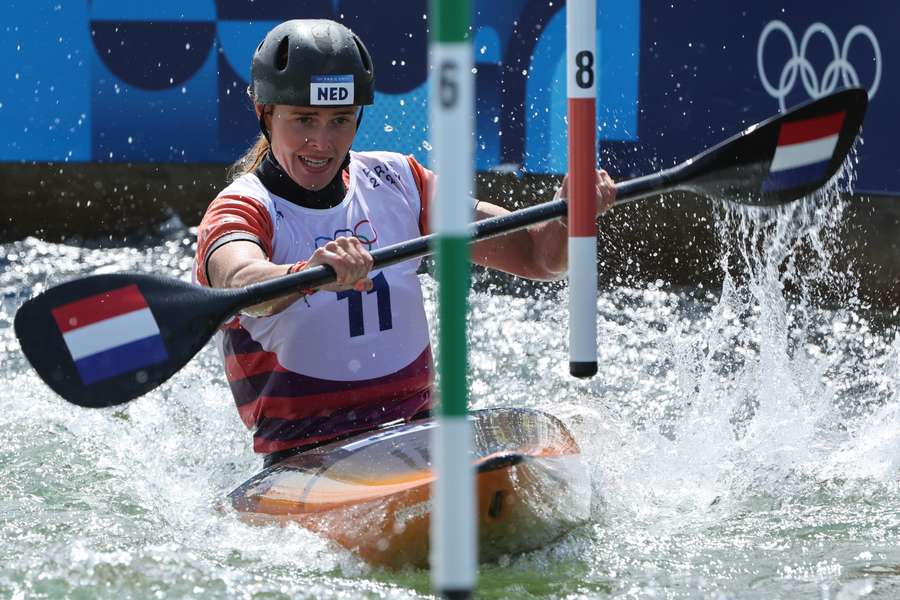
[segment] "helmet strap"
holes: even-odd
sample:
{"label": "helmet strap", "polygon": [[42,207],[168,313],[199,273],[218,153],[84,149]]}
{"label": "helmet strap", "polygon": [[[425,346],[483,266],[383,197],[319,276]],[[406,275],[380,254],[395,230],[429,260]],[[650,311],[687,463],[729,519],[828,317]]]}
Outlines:
{"label": "helmet strap", "polygon": [[265,111],[261,111],[259,118],[259,127],[261,132],[269,143],[271,146],[271,140],[269,132],[265,124]]}
{"label": "helmet strap", "polygon": [[[259,127],[261,132],[264,136],[271,147],[271,137],[265,122],[265,111],[261,111],[259,118]],[[349,169],[351,159],[349,151],[348,151],[338,172],[337,177],[340,177],[342,171]],[[358,131],[362,120],[364,110],[364,106],[360,106],[357,118],[356,130]]]}

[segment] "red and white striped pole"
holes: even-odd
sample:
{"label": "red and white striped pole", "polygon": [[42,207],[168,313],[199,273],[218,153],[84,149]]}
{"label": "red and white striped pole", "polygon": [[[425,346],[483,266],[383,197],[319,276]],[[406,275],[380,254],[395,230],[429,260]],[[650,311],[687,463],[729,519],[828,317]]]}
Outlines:
{"label": "red and white striped pole", "polygon": [[569,344],[570,372],[573,376],[587,378],[597,374],[597,332],[596,303],[598,282],[596,265],[597,241],[595,178],[596,126],[596,79],[595,75],[596,19],[596,0],[567,0],[567,19],[568,166],[569,288],[570,295],[569,318]]}

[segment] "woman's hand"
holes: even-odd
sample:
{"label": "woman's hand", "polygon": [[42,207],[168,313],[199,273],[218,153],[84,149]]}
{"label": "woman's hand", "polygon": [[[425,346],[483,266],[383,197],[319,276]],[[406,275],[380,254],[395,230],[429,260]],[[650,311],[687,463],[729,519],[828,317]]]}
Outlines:
{"label": "woman's hand", "polygon": [[[596,181],[595,185],[597,208],[597,215],[601,215],[613,207],[616,196],[616,190],[614,181],[605,170],[600,169],[596,171]],[[568,174],[563,179],[559,192],[558,191],[557,197],[568,199]]]}
{"label": "woman's hand", "polygon": [[328,265],[334,269],[337,275],[337,279],[334,283],[322,286],[318,289],[335,292],[352,289],[363,292],[373,289],[374,285],[368,275],[373,267],[373,259],[370,253],[356,237],[338,237],[315,250],[306,263],[292,272],[324,264]]}

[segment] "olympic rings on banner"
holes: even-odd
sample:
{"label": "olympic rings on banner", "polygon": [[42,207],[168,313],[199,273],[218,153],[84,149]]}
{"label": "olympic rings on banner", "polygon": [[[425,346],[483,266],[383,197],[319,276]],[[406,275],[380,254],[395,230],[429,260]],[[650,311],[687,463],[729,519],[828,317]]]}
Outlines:
{"label": "olympic rings on banner", "polygon": [[[856,25],[848,33],[840,48],[834,34],[827,25],[817,22],[809,26],[803,36],[798,50],[797,42],[791,30],[783,21],[777,20],[768,23],[760,35],[757,50],[757,65],[761,83],[765,89],[771,96],[779,101],[780,110],[786,110],[785,100],[794,88],[799,77],[806,92],[814,100],[834,92],[840,83],[845,87],[859,87],[861,83],[855,67],[848,60],[849,52],[852,42],[860,36],[868,40],[872,48],[875,70],[873,82],[868,88],[868,95],[871,100],[878,90],[882,73],[882,57],[878,40],[870,28],[864,25]],[[791,57],[781,70],[777,86],[773,85],[766,74],[763,61],[764,49],[770,36],[774,32],[782,32],[790,46]],[[834,57],[825,68],[820,78],[814,66],[806,57],[807,50],[810,40],[815,34],[822,34],[829,43]]]}

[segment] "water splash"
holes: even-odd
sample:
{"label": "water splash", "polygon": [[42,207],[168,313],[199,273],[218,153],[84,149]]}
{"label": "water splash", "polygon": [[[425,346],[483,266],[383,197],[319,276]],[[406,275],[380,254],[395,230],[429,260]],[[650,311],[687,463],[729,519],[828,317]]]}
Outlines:
{"label": "water splash", "polygon": [[[742,508],[748,496],[778,495],[834,474],[835,464],[829,458],[843,444],[850,443],[848,415],[872,399],[843,393],[839,382],[862,377],[876,378],[884,389],[896,389],[896,375],[888,377],[857,360],[854,342],[839,333],[849,325],[856,331],[863,317],[848,310],[859,307],[853,270],[835,270],[833,262],[840,254],[834,233],[840,224],[852,171],[847,169],[831,186],[809,198],[775,210],[740,207],[724,208],[717,223],[723,279],[720,297],[706,309],[687,310],[665,325],[667,334],[651,336],[666,355],[658,366],[669,370],[667,386],[659,386],[657,397],[645,396],[639,409],[632,406],[607,414],[599,432],[603,440],[593,450],[604,457],[605,466],[598,465],[599,488],[609,490],[606,508],[646,518],[681,522],[685,516]],[[868,418],[891,424],[897,409],[887,408]],[[893,456],[900,454],[900,438],[880,442],[881,452],[893,447]],[[822,309],[822,299],[837,303],[840,308]],[[849,362],[854,366],[852,375],[842,366]],[[879,471],[887,476],[891,461]]]}
{"label": "water splash", "polygon": [[[621,288],[604,291],[598,299],[600,372],[592,381],[573,380],[567,373],[565,286],[521,286],[511,295],[496,294],[481,282],[471,296],[470,333],[471,403],[476,408],[505,405],[542,408],[566,420],[584,450],[594,490],[592,522],[554,546],[483,569],[479,592],[485,597],[514,598],[531,596],[638,597],[891,597],[900,557],[895,541],[900,533],[900,342],[895,319],[866,309],[834,234],[843,221],[842,186],[778,211],[724,210],[717,221],[723,279],[721,291]],[[191,233],[177,226],[150,241],[110,249],[27,240],[3,246],[4,268],[0,275],[0,363],[7,395],[0,418],[6,441],[0,452],[0,596],[87,596],[322,597],[411,598],[428,593],[427,573],[389,574],[373,572],[343,551],[298,528],[250,527],[220,504],[226,493],[257,470],[259,462],[235,413],[216,353],[207,348],[166,386],[121,410],[76,410],[55,397],[27,368],[11,330],[11,315],[32,293],[70,277],[108,270],[156,271],[187,279],[193,250]],[[435,327],[434,281],[422,275],[426,308]]]}

